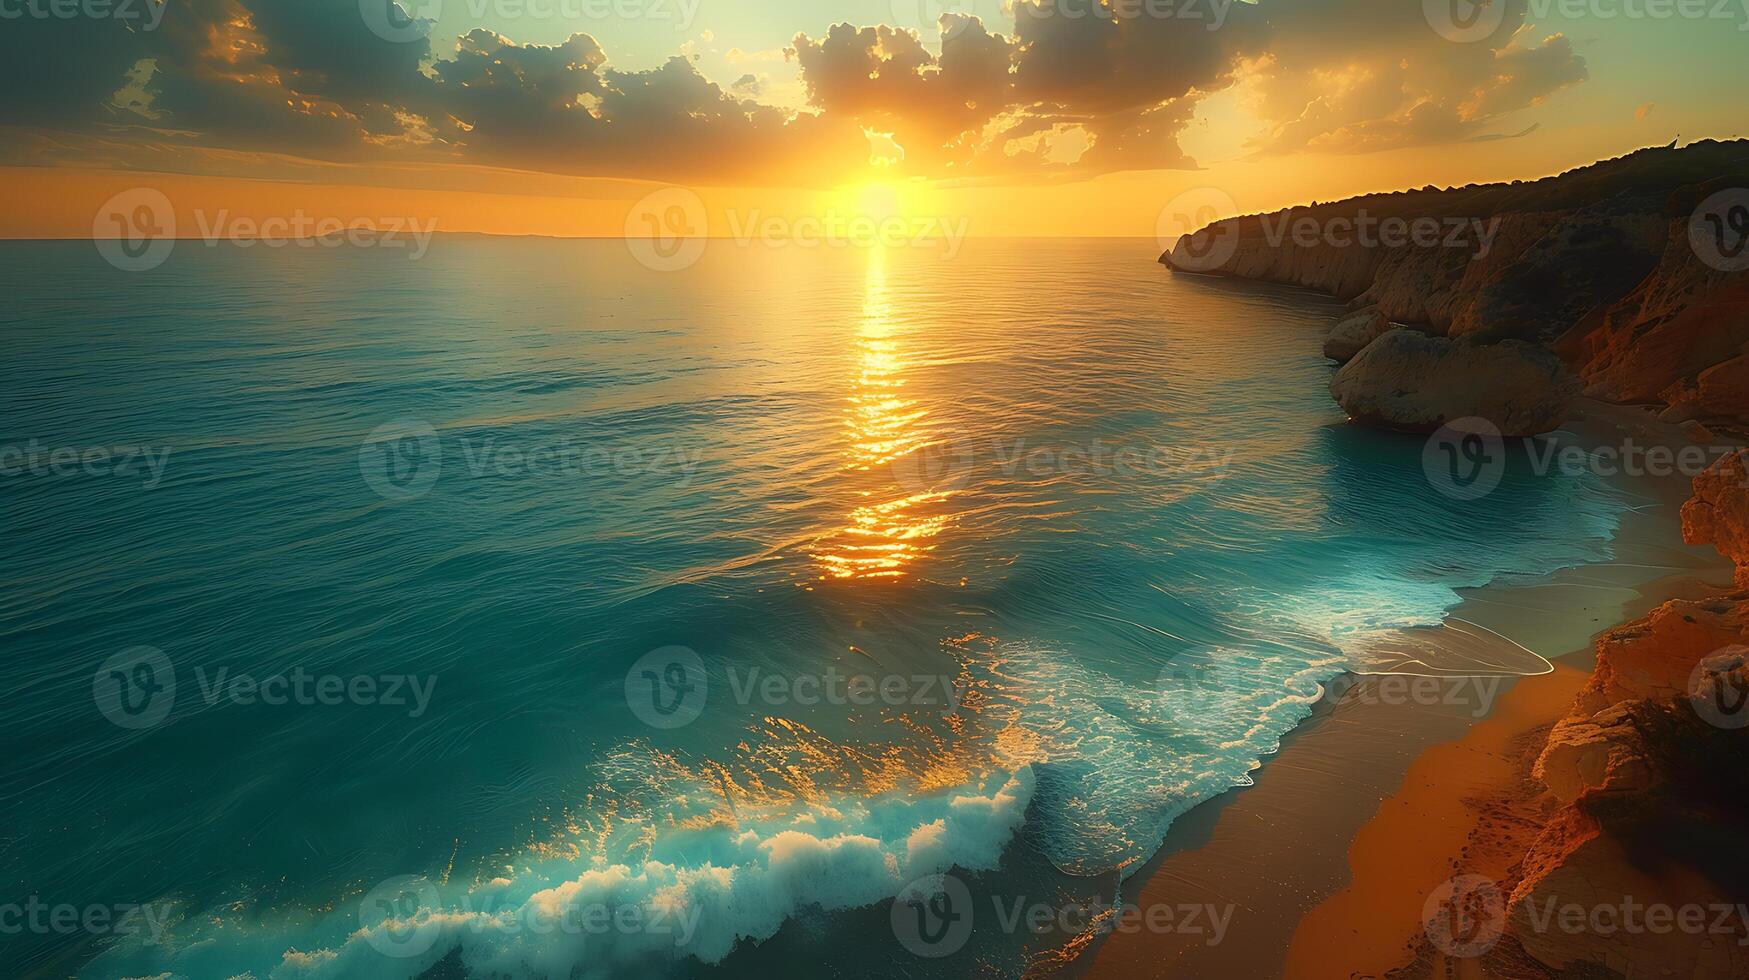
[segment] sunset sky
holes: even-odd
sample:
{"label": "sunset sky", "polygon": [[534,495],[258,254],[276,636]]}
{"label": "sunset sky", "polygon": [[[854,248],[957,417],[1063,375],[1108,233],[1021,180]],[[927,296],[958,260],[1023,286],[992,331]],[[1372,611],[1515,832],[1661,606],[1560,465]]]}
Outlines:
{"label": "sunset sky", "polygon": [[[99,204],[117,192],[145,185],[165,192],[179,210],[429,217],[444,231],[581,235],[620,235],[632,203],[670,183],[693,189],[716,212],[799,214],[864,209],[963,217],[969,235],[1154,235],[1163,204],[1188,188],[1215,187],[1244,212],[1374,190],[1542,176],[1647,144],[1740,134],[1749,64],[1749,0],[1651,3],[1667,17],[1626,16],[1645,3],[1500,0],[1478,11],[1465,0],[959,0],[399,0],[121,0],[120,16],[12,16],[0,21],[0,73],[7,83],[0,157],[7,194],[0,233],[8,237],[86,237]],[[1451,10],[1483,19],[1465,38]]]}

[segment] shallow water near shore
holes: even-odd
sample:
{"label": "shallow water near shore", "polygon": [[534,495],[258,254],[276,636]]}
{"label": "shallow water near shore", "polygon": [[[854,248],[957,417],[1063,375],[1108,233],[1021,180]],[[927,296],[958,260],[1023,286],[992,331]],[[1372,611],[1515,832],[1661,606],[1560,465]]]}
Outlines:
{"label": "shallow water near shore", "polygon": [[[422,261],[371,250],[254,251],[189,244],[159,270],[118,278],[84,243],[1,245],[13,379],[0,438],[7,446],[151,448],[162,472],[32,469],[5,477],[15,532],[0,634],[11,655],[6,741],[37,748],[7,765],[7,892],[70,905],[152,903],[173,911],[158,942],[53,934],[10,945],[0,968],[91,975],[415,976],[430,969],[525,975],[750,975],[827,956],[843,975],[963,976],[971,964],[1015,976],[1071,936],[976,926],[960,949],[929,959],[895,939],[885,903],[915,880],[953,869],[979,903],[1109,900],[1190,807],[1246,780],[1339,673],[1385,634],[1439,624],[1464,589],[1606,560],[1633,493],[1588,473],[1539,476],[1514,463],[1486,499],[1454,500],[1427,478],[1419,442],[1344,425],[1317,349],[1334,305],[1291,290],[1172,279],[1149,241],[968,242],[952,262],[931,250],[799,250],[712,244],[697,267],[665,275],[642,268],[618,242],[438,240]],[[144,646],[159,651],[178,682],[161,721],[112,725],[99,691],[107,660]],[[575,903],[690,911],[684,930],[538,931],[529,911]],[[370,678],[373,695],[273,704],[215,678]],[[678,718],[639,684],[645,670],[707,693]],[[897,696],[817,696],[859,675]],[[410,925],[383,922],[382,885]],[[1503,673],[1543,669],[1528,655]]]}

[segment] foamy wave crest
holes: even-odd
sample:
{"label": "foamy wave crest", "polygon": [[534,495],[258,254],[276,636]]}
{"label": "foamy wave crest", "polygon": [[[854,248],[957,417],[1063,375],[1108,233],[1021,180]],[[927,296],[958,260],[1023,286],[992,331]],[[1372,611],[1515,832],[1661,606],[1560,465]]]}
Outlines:
{"label": "foamy wave crest", "polygon": [[897,895],[909,880],[953,868],[992,870],[1023,819],[1035,787],[1032,771],[1024,768],[990,778],[984,787],[917,798],[891,798],[815,807],[805,821],[684,831],[654,842],[652,859],[634,864],[608,864],[579,868],[575,859],[547,858],[519,875],[460,888],[418,877],[389,880],[313,922],[183,923],[163,951],[141,946],[113,949],[91,965],[89,976],[332,978],[414,978],[454,954],[472,975],[513,977],[622,975],[636,966],[693,956],[706,962],[720,961],[740,942],[766,940],[797,911],[814,906],[831,911],[872,905]]}

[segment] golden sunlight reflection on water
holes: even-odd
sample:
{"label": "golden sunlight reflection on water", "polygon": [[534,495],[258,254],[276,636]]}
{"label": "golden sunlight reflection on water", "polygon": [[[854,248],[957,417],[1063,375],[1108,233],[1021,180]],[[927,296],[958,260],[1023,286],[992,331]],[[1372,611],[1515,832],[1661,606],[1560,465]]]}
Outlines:
{"label": "golden sunlight reflection on water", "polygon": [[926,513],[930,506],[954,494],[952,490],[903,488],[892,479],[893,461],[925,449],[931,441],[924,423],[930,412],[905,392],[904,336],[911,328],[894,308],[884,250],[871,249],[866,274],[862,318],[855,339],[855,372],[850,380],[845,423],[849,440],[844,470],[864,485],[857,492],[867,501],[851,509],[845,526],[820,539],[812,555],[828,579],[898,579],[935,547],[929,542],[946,528],[947,515]]}

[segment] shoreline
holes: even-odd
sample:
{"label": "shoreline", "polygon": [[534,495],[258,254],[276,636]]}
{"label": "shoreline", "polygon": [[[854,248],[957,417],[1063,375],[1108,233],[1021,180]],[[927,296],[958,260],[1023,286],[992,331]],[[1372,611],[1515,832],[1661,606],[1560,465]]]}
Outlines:
{"label": "shoreline", "polygon": [[[1378,678],[1364,679],[1335,704],[1324,701],[1254,773],[1252,786],[1236,787],[1198,805],[1175,822],[1154,857],[1122,886],[1122,900],[1142,905],[1196,903],[1234,906],[1232,924],[1223,944],[1210,947],[1197,937],[1119,932],[1098,938],[1068,969],[1073,976],[1124,977],[1162,971],[1196,976],[1267,975],[1320,978],[1380,975],[1411,963],[1425,899],[1461,859],[1479,863],[1466,845],[1483,820],[1495,831],[1503,815],[1482,812],[1465,801],[1514,789],[1523,777],[1525,747],[1564,714],[1591,673],[1595,637],[1674,599],[1713,595],[1732,581],[1731,564],[1708,547],[1682,545],[1678,510],[1691,491],[1687,478],[1641,476],[1612,479],[1614,486],[1646,502],[1625,512],[1611,543],[1612,560],[1558,570],[1531,582],[1497,582],[1466,590],[1447,616],[1496,631],[1551,661],[1551,672],[1500,680],[1491,699],[1480,689],[1436,703],[1395,703],[1377,694]],[[1612,444],[1628,438],[1650,445],[1686,446],[1680,430],[1637,408],[1585,401],[1580,418],[1567,428],[1585,445]],[[1501,851],[1508,864],[1524,852],[1507,847]]]}

